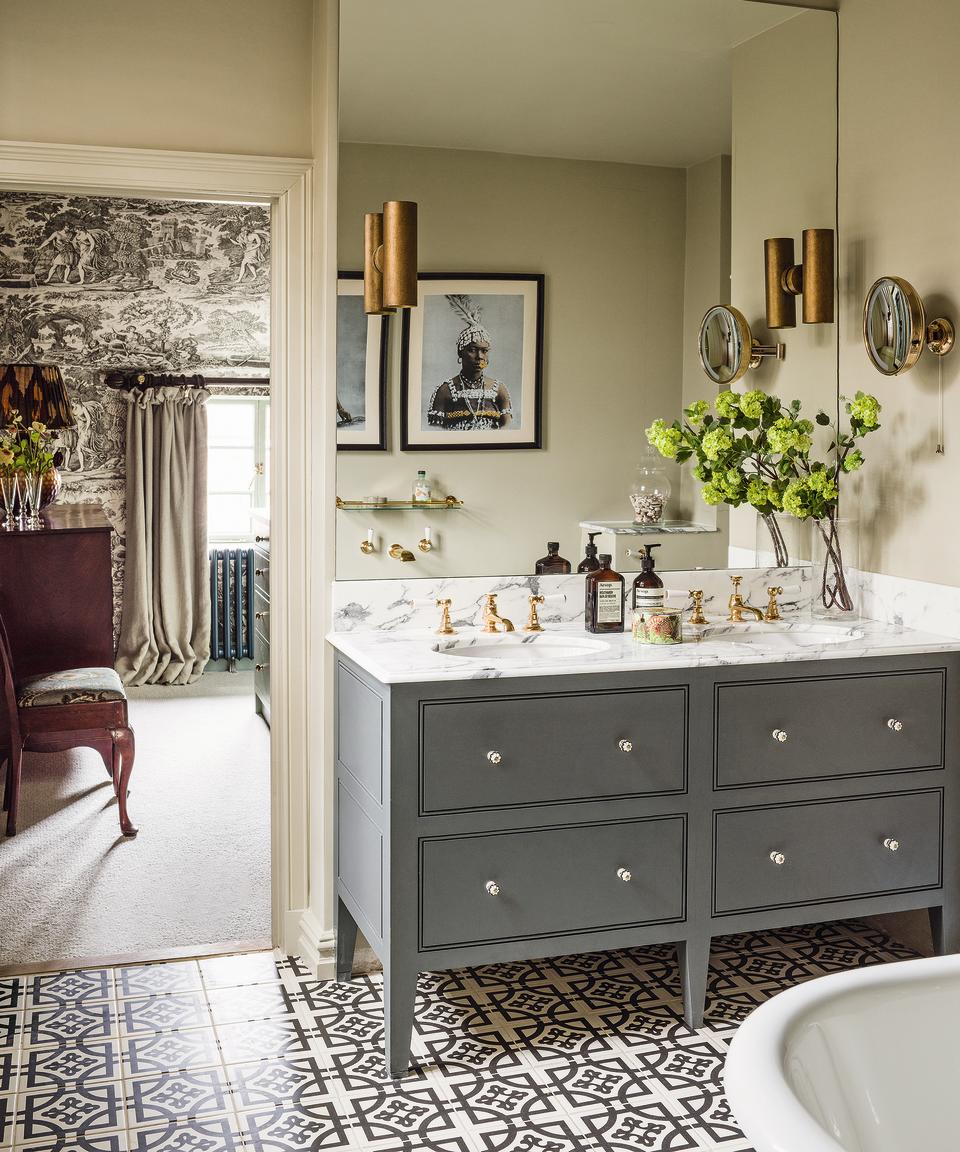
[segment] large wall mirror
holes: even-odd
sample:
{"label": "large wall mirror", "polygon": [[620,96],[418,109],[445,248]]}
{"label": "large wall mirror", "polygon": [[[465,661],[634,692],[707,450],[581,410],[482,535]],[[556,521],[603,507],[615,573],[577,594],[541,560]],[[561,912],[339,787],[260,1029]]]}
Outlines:
{"label": "large wall mirror", "polygon": [[[349,0],[341,5],[340,75],[338,376],[337,577],[341,579],[527,574],[554,540],[576,569],[591,525],[623,571],[638,568],[642,543],[660,543],[662,569],[751,564],[756,538],[753,510],[706,507],[689,472],[652,456],[643,431],[655,418],[678,419],[685,404],[717,393],[700,365],[698,334],[703,315],[717,303],[736,306],[762,344],[785,343],[784,360],[766,359],[733,386],[762,389],[830,411],[837,405],[836,326],[810,324],[770,333],[764,326],[764,238],[835,226],[837,26],[834,13],[753,0],[487,0],[479,7],[459,0]],[[356,274],[363,265],[363,215],[390,199],[419,203],[420,305],[405,317],[365,318]],[[650,480],[651,465],[663,465],[670,491],[659,531],[632,530],[634,485]],[[453,495],[458,503],[407,508],[367,505],[411,500],[421,470],[434,503]]]}

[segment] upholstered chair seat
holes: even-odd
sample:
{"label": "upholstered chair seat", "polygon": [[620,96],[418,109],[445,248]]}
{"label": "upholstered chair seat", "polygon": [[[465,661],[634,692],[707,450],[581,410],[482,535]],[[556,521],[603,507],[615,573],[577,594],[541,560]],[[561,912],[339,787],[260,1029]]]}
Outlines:
{"label": "upholstered chair seat", "polygon": [[67,670],[23,680],[17,686],[17,705],[22,708],[119,701],[126,700],[125,692],[119,676],[114,669],[106,667],[93,667]]}

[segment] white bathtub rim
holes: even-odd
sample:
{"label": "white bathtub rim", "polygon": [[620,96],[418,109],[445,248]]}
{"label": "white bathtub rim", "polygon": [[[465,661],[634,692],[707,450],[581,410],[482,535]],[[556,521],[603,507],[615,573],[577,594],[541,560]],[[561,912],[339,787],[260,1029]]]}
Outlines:
{"label": "white bathtub rim", "polygon": [[724,1072],[724,1088],[736,1121],[757,1152],[846,1152],[843,1146],[821,1127],[796,1096],[785,1076],[784,1057],[787,1040],[799,1022],[813,1009],[860,990],[958,975],[960,956],[948,956],[912,959],[830,974],[783,991],[758,1007],[738,1028],[730,1044]]}

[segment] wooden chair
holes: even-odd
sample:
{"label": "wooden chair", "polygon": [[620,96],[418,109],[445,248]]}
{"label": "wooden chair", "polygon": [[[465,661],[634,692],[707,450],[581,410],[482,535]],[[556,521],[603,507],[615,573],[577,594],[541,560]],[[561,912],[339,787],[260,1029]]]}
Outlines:
{"label": "wooden chair", "polygon": [[26,679],[17,684],[6,630],[0,618],[0,707],[8,730],[0,750],[0,763],[5,755],[7,763],[3,808],[7,813],[7,836],[15,835],[20,790],[23,751],[54,752],[89,746],[100,753],[110,777],[118,803],[120,827],[124,836],[136,836],[138,829],[131,821],[127,809],[128,788],[135,757],[134,733],[129,725],[125,691],[118,675],[112,668],[80,668]]}

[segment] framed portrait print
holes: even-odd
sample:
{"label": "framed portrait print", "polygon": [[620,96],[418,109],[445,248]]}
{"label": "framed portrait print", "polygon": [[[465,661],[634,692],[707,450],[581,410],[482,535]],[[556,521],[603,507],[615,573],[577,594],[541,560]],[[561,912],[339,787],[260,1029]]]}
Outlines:
{"label": "framed portrait print", "polygon": [[337,294],[337,371],[336,386],[337,416],[337,450],[386,450],[386,393],[388,330],[388,316],[366,316],[363,309],[363,289],[362,272],[341,272],[338,277]]}
{"label": "framed portrait print", "polygon": [[401,425],[403,450],[486,450],[542,447],[542,409],[543,275],[421,273],[418,283],[418,307],[403,313],[401,367]]}

